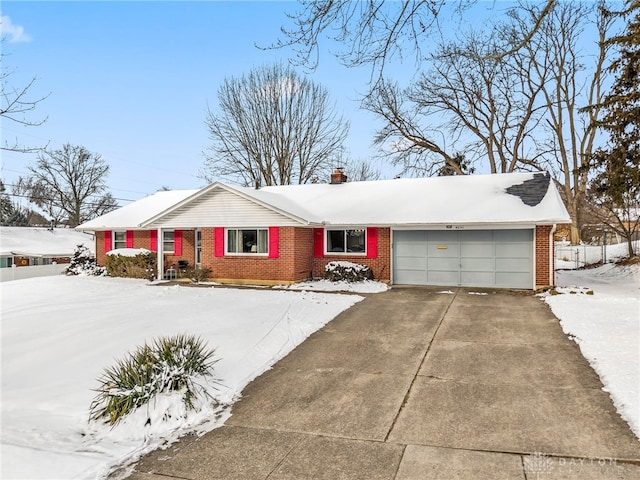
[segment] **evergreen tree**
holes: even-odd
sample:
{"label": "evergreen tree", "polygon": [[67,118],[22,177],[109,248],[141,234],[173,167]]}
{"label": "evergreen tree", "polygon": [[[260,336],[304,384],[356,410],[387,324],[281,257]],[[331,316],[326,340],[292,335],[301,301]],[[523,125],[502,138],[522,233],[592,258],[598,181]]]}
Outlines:
{"label": "evergreen tree", "polygon": [[14,207],[12,201],[6,193],[6,189],[4,183],[0,179],[0,224],[4,226],[9,225],[8,221],[12,216],[14,212]]}
{"label": "evergreen tree", "polygon": [[593,164],[597,172],[590,185],[591,194],[601,219],[610,227],[627,239],[629,252],[629,256],[633,256],[632,238],[638,230],[638,215],[640,211],[640,0],[626,0],[624,11],[613,13],[627,19],[626,29],[619,35],[610,38],[608,42],[619,50],[619,57],[610,65],[610,71],[616,75],[610,92],[604,98],[602,105],[602,114],[597,124],[609,137],[606,147],[598,150],[592,157]]}

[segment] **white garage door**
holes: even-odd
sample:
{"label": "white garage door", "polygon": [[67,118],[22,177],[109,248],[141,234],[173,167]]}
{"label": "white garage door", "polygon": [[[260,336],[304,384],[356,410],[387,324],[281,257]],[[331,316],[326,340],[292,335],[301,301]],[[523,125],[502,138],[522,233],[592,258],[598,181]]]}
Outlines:
{"label": "white garage door", "polygon": [[487,230],[393,231],[394,272],[393,283],[398,284],[514,288],[533,289],[533,229],[525,230]]}

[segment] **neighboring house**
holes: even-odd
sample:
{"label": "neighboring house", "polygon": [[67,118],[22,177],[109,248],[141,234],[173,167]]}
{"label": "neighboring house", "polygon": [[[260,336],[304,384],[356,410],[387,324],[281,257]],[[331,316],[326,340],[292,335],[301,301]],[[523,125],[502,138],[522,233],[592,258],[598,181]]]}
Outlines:
{"label": "neighboring house", "polygon": [[387,180],[349,183],[341,170],[335,170],[330,183],[266,187],[258,189],[215,183],[197,191],[160,192],[81,225],[77,229],[95,231],[97,263],[104,265],[106,252],[118,248],[146,248],[158,253],[160,275],[180,261],[212,269],[211,279],[217,282],[255,284],[285,284],[323,276],[325,266],[329,261],[343,260],[371,266],[376,279],[394,284],[487,287],[532,289],[554,284],[553,236],[555,224],[569,222],[569,216],[553,183],[547,174],[522,173]]}
{"label": "neighboring house", "polygon": [[69,263],[78,244],[83,244],[93,251],[95,241],[93,235],[66,228],[57,228],[53,229],[32,227],[10,227],[0,226],[0,268],[16,266],[16,267],[46,265],[57,263]]}

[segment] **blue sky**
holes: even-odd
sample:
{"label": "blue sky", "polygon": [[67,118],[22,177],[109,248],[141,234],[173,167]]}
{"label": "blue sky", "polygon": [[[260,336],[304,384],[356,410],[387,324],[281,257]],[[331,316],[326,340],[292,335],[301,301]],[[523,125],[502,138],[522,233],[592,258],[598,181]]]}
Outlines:
{"label": "blue sky", "polygon": [[[58,148],[65,143],[78,144],[102,155],[112,168],[107,182],[116,198],[138,199],[164,186],[174,189],[197,188],[205,183],[197,177],[203,162],[202,151],[210,144],[204,120],[207,103],[215,109],[217,89],[226,77],[242,75],[252,68],[276,61],[287,61],[292,52],[288,50],[260,50],[255,45],[269,45],[278,38],[280,25],[286,21],[285,13],[296,8],[293,2],[22,2],[3,1],[2,16],[10,18],[11,26],[24,28],[22,36],[5,42],[6,65],[17,69],[10,78],[12,84],[21,85],[35,75],[39,78],[32,90],[33,97],[50,94],[30,117],[35,120],[48,116],[46,123],[40,127],[25,128],[5,121],[2,126],[4,139],[10,141],[16,137],[26,144],[49,144],[49,148]],[[358,93],[366,89],[368,69],[355,70],[342,67],[331,55],[323,55],[320,68],[311,75],[315,81],[327,87],[338,111],[351,121],[351,134],[347,147],[356,158],[372,156],[370,145],[375,123],[371,115],[358,110]],[[2,177],[7,182],[25,172],[25,166],[34,160],[33,155],[4,152]]]}
{"label": "blue sky", "polygon": [[[30,92],[32,97],[49,95],[31,116],[32,120],[49,119],[42,126],[27,128],[2,120],[3,141],[17,140],[30,145],[47,145],[54,150],[66,143],[83,146],[102,155],[112,168],[107,182],[114,196],[122,201],[139,199],[165,186],[172,189],[199,188],[205,184],[198,176],[203,163],[202,151],[210,144],[204,122],[207,103],[215,110],[217,89],[226,77],[239,76],[253,68],[276,61],[286,62],[294,53],[289,49],[261,51],[255,45],[270,45],[278,39],[281,26],[287,22],[286,12],[296,11],[296,2],[254,2],[234,1],[166,2],[162,1],[112,2],[40,2],[3,0],[2,5],[2,26],[6,40],[3,44],[5,68],[16,68],[10,78],[11,85],[20,86],[36,75],[38,80]],[[310,77],[327,88],[338,109],[352,125],[346,147],[352,158],[372,158],[375,154],[371,141],[378,123],[372,115],[358,109],[358,95],[366,90],[369,68],[347,69],[326,51],[322,51],[319,67]],[[26,171],[26,165],[36,160],[34,155],[2,152],[2,178],[8,185]],[[398,66],[398,74],[410,75],[416,70],[410,62]],[[385,177],[393,177],[395,169],[376,162]]]}

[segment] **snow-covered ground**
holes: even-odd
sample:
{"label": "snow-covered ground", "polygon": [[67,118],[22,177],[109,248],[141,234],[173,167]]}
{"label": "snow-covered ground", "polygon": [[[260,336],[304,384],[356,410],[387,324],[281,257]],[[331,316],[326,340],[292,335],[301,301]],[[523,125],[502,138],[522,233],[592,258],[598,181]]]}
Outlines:
{"label": "snow-covered ground", "polygon": [[9,256],[14,255],[36,256],[40,255],[51,256],[72,256],[77,244],[84,244],[94,254],[94,239],[93,235],[66,228],[56,228],[52,230],[41,227],[10,227],[0,226],[0,254]]}
{"label": "snow-covered ground", "polygon": [[292,290],[309,290],[316,291],[339,292],[373,293],[378,293],[383,292],[389,289],[388,285],[381,282],[365,280],[365,281],[354,283],[343,281],[332,282],[328,280],[316,280],[312,281],[301,282],[281,288]]}
{"label": "snow-covered ground", "polygon": [[577,342],[584,356],[599,375],[604,385],[604,389],[609,393],[618,411],[634,432],[640,439],[640,264],[625,266],[607,264],[598,268],[582,270],[563,270],[557,272],[558,295],[545,294],[544,299],[561,322],[562,329]]}
{"label": "snow-covered ground", "polygon": [[[113,428],[88,424],[88,410],[102,371],[130,351],[156,337],[182,333],[201,335],[217,353],[216,375],[223,385],[210,384],[207,389],[224,405],[235,401],[245,385],[342,311],[363,298],[359,296],[315,292],[338,289],[361,292],[383,291],[388,287],[370,281],[357,286],[332,284],[324,281],[301,284],[294,287],[303,290],[275,289],[187,288],[161,285],[149,286],[146,281],[97,277],[70,277],[60,276],[7,282],[1,285],[2,329],[2,412],[1,479],[103,479],[110,468],[174,439],[189,430],[207,431],[225,422],[229,409],[210,406],[198,412],[181,412],[178,398],[160,397],[151,408]],[[559,292],[579,292],[544,296],[568,334],[575,338],[585,356],[599,374],[621,415],[640,438],[640,265],[624,267],[608,265],[595,269],[558,272]],[[143,425],[147,418],[156,418],[171,409],[174,420]],[[592,290],[594,294],[579,293]]]}
{"label": "snow-covered ground", "polygon": [[[81,276],[77,277],[56,276],[7,282],[1,285],[2,331],[2,394],[1,479],[85,479],[104,478],[112,466],[151,450],[189,430],[209,430],[222,423],[228,414],[228,410],[205,405],[201,412],[181,412],[181,401],[176,397],[158,398],[151,412],[144,412],[112,428],[87,423],[89,408],[103,370],[139,346],[157,337],[183,333],[199,335],[216,351],[215,375],[223,385],[209,384],[206,390],[222,403],[229,404],[237,399],[244,386],[342,311],[361,300],[362,296],[300,291],[152,286],[141,280]],[[158,418],[166,410],[172,411],[172,421],[145,423],[147,418]]]}

